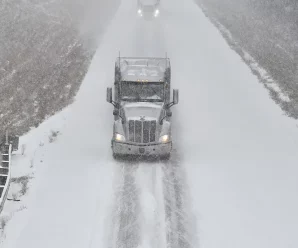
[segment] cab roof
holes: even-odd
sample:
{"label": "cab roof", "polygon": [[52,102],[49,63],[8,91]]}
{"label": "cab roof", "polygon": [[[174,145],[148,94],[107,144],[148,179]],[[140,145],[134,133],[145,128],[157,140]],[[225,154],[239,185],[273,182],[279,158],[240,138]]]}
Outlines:
{"label": "cab roof", "polygon": [[117,59],[116,65],[120,68],[121,77],[121,81],[143,81],[156,82],[160,82],[165,80],[165,75],[166,69],[170,67],[170,62],[169,58],[135,58],[121,57]]}

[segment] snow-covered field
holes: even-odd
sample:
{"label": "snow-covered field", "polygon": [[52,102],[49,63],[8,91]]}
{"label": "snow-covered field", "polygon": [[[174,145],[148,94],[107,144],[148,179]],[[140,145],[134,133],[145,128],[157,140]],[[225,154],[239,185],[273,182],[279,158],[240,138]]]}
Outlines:
{"label": "snow-covered field", "polygon": [[[8,248],[89,247],[146,248],[152,247],[257,248],[296,248],[298,244],[296,232],[298,228],[298,198],[298,176],[297,162],[298,130],[295,121],[286,117],[270,98],[267,90],[262,86],[237,54],[229,48],[217,29],[210,23],[192,0],[185,0],[182,6],[179,0],[162,0],[161,17],[150,22],[140,20],[136,16],[135,0],[123,0],[96,53],[74,103],[23,137],[20,143],[25,145],[25,155],[15,154],[13,162],[13,177],[29,176],[29,189],[19,202],[7,202],[3,214],[6,225],[1,238],[1,247]],[[106,87],[113,85],[114,62],[119,50],[123,56],[162,56],[167,52],[172,64],[172,87],[180,89],[180,103],[173,108],[174,124],[173,132],[175,149],[169,162],[140,161],[113,161],[110,149],[113,119],[111,106],[105,102]],[[21,187],[16,179],[9,193],[15,195]]]}
{"label": "snow-covered field", "polygon": [[120,0],[87,0],[83,1],[77,0],[47,0],[29,1],[11,0],[7,1],[1,1],[0,6],[0,104],[0,133],[3,134],[8,128],[11,133],[22,135],[33,127],[37,127],[43,120],[59,111],[72,102],[87,71],[96,48],[95,41],[102,36],[105,27],[117,9]]}
{"label": "snow-covered field", "polygon": [[[298,24],[297,20],[298,12],[297,0],[258,1],[244,0],[195,0],[200,6],[208,17],[221,31],[223,35],[232,48],[241,56],[255,74],[259,76],[260,80],[268,89],[272,97],[289,116],[298,119],[298,89],[297,85],[298,75],[298,68],[296,63],[298,56]],[[255,67],[258,63],[258,68]]]}

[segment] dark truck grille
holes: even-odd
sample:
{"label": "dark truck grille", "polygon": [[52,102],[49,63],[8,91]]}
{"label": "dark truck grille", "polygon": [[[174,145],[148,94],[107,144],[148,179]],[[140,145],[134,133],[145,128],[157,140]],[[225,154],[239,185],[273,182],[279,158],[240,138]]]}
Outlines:
{"label": "dark truck grille", "polygon": [[144,143],[155,142],[156,130],[156,121],[148,121],[134,120],[130,120],[129,123],[129,141],[139,143]]}

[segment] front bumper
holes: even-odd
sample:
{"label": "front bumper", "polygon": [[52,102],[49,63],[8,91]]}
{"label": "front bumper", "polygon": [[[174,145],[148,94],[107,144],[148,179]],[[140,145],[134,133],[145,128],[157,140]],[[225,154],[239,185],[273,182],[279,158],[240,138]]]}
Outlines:
{"label": "front bumper", "polygon": [[162,143],[156,143],[142,144],[119,142],[112,140],[112,149],[114,154],[125,155],[140,155],[149,156],[154,155],[159,156],[166,155],[170,154],[170,153],[172,149],[172,142]]}

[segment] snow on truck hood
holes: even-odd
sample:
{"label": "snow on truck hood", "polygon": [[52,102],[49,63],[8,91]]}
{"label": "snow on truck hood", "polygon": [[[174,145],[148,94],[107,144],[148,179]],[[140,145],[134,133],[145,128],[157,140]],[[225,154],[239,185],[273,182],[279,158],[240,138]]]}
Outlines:
{"label": "snow on truck hood", "polygon": [[138,119],[138,120],[142,117],[143,117],[147,120],[157,120],[160,116],[163,104],[164,103],[153,103],[143,102],[140,102],[136,103],[126,103],[122,106],[125,114],[126,118],[130,120],[134,119]]}

